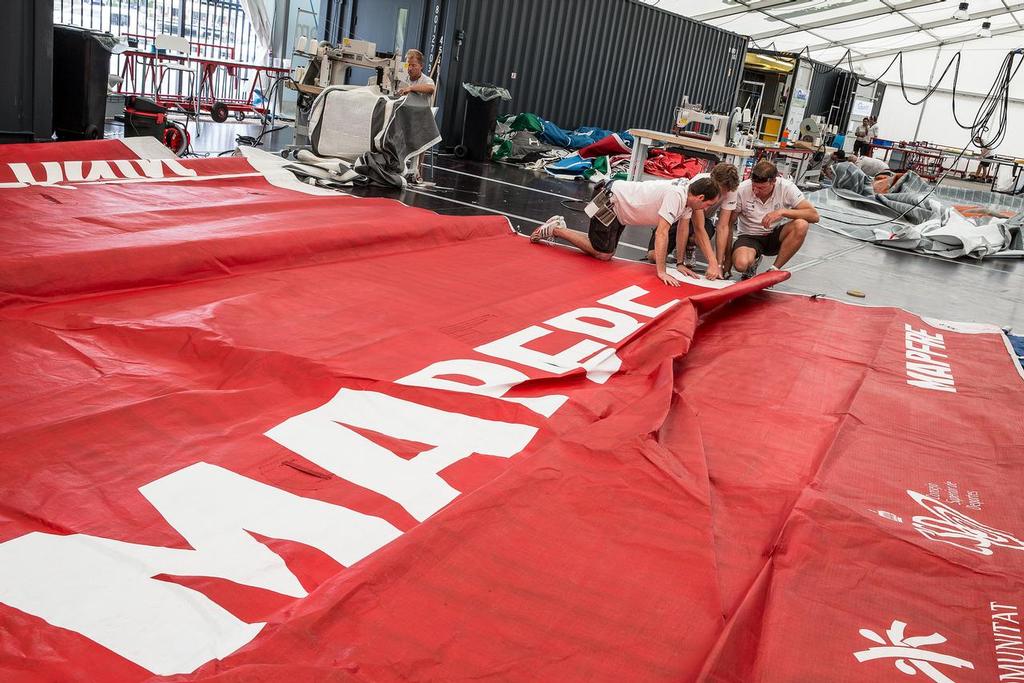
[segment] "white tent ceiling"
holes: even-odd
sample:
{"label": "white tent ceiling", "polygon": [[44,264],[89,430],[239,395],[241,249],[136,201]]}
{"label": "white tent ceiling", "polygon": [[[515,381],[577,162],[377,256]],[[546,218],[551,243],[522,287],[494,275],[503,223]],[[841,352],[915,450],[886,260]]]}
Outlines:
{"label": "white tent ceiling", "polygon": [[952,0],[645,0],[656,7],[752,37],[752,45],[760,48],[796,52],[807,48],[813,58],[828,63],[838,62],[849,48],[854,63],[893,55],[900,51],[934,50],[947,44],[973,44],[980,40],[992,40],[977,37],[984,21],[990,22],[992,35],[1016,38],[1016,45],[1024,45],[1024,3],[1016,0],[970,0],[968,9],[970,20],[957,20],[952,17],[960,2]]}
{"label": "white tent ceiling", "polygon": [[[855,69],[864,79],[879,79],[890,84],[883,99],[880,115],[883,136],[892,139],[925,139],[959,147],[968,143],[974,133],[964,130],[957,122],[972,122],[983,107],[983,98],[998,77],[1007,52],[1024,47],[1024,0],[969,0],[966,21],[953,18],[961,0],[641,0],[662,9],[750,37],[750,47],[805,54],[822,62]],[[1008,121],[1019,121],[1024,114],[1024,72],[1010,82]],[[1024,156],[1024,137],[1009,135],[999,147],[999,152]],[[979,37],[983,22],[990,22],[991,37]],[[957,54],[959,71],[955,79],[953,68],[943,73]],[[923,100],[930,88],[934,88],[935,97]]]}

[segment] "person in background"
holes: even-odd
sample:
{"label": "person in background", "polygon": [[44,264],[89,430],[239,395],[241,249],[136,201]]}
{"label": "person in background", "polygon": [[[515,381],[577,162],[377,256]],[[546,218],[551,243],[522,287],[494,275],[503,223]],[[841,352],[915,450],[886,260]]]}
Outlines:
{"label": "person in background", "polygon": [[872,182],[872,189],[877,194],[884,194],[888,193],[894,189],[906,173],[895,173],[888,170],[874,176]]}
{"label": "person in background", "polygon": [[737,236],[732,253],[732,263],[744,279],[754,275],[762,254],[777,256],[770,270],[780,270],[803,244],[810,224],[820,221],[819,213],[792,181],[778,177],[778,170],[774,163],[763,159],[753,167],[750,179],[740,184],[737,193]]}
{"label": "person in background", "polygon": [[[567,228],[562,216],[553,216],[531,234],[530,238],[533,243],[561,238],[592,257],[606,261],[612,258],[625,227],[656,224],[655,243],[655,259],[658,277],[667,285],[678,286],[680,282],[666,272],[669,229],[678,223],[677,237],[684,245],[688,236],[691,217],[694,212],[701,212],[714,203],[720,192],[717,182],[708,177],[690,181],[683,179],[667,183],[658,181],[640,182],[613,180],[595,187],[594,200],[604,193],[608,193],[613,216],[607,225],[599,219],[600,213],[591,219],[587,235]],[[697,278],[696,274],[679,264],[678,269],[685,275]]]}
{"label": "person in background", "polygon": [[[398,95],[406,97],[407,104],[428,107],[432,106],[435,89],[435,83],[423,70],[424,57],[421,51],[414,49],[409,49],[406,54],[405,58],[407,65],[408,81],[400,81]],[[409,161],[409,169],[406,176],[411,184],[422,184],[421,170],[421,154]]]}
{"label": "person in background", "polygon": [[984,144],[980,136],[975,138],[973,142],[979,149],[978,153],[980,160],[977,169],[973,175],[973,180],[984,181],[989,181],[989,175],[990,163],[987,159],[992,156],[993,149]]}
{"label": "person in background", "polygon": [[865,156],[870,154],[870,146],[869,138],[872,128],[872,121],[871,117],[864,117],[860,125],[854,131],[855,139],[853,153],[859,156]]}
{"label": "person in background", "polygon": [[424,60],[423,53],[416,49],[409,49],[406,54],[405,58],[407,65],[408,81],[400,81],[399,96],[409,96],[408,103],[430,106],[435,89],[435,83],[428,75],[423,72]]}
{"label": "person in background", "polygon": [[848,158],[845,151],[839,148],[837,151],[829,155],[822,167],[822,177],[829,179],[834,178],[834,165],[848,161]]}
{"label": "person in background", "polygon": [[856,159],[854,162],[866,175],[874,177],[880,174],[890,172],[888,164],[883,160],[868,156],[863,156]]}

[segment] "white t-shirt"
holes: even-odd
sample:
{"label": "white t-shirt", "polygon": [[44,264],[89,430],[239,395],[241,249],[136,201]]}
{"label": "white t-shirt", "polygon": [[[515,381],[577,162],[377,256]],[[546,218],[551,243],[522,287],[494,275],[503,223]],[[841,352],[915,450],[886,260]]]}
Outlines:
{"label": "white t-shirt", "polygon": [[[704,211],[706,217],[714,216],[722,209],[735,211],[737,207],[737,191],[733,190],[720,193],[714,204],[707,207]],[[696,181],[698,179],[711,177],[711,173],[702,173],[693,177],[690,182]]]}
{"label": "white t-shirt", "polygon": [[613,208],[617,218],[622,225],[656,225],[660,219],[666,220],[670,225],[682,218],[689,218],[693,211],[686,206],[688,192],[689,180],[682,179],[671,181],[616,181],[612,183],[610,190],[613,200]]}
{"label": "white t-shirt", "polygon": [[890,170],[888,165],[885,161],[871,157],[862,156],[858,160],[856,165],[867,175],[873,177],[879,174]]}
{"label": "white t-shirt", "polygon": [[869,141],[874,138],[878,138],[878,126],[873,124],[867,127],[862,124],[857,127],[855,131],[855,136],[857,140],[865,141]]}
{"label": "white t-shirt", "polygon": [[765,228],[761,222],[766,214],[778,210],[791,209],[804,200],[805,196],[793,182],[780,177],[776,181],[772,195],[764,203],[754,195],[752,183],[749,179],[742,182],[737,191],[737,234],[762,235],[770,234],[778,225]]}
{"label": "white t-shirt", "polygon": [[[431,101],[431,94],[413,92],[408,94],[407,102],[411,104],[420,104],[429,106]],[[434,86],[435,82],[424,72],[415,81],[400,81],[400,87],[408,87],[422,85],[429,85]]]}

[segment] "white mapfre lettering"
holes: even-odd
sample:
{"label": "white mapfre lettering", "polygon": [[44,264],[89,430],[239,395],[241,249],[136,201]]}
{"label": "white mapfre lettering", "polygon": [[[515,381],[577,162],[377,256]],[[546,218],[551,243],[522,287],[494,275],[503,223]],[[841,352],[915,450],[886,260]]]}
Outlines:
{"label": "white mapfre lettering", "polygon": [[[90,161],[50,161],[33,164],[21,162],[9,163],[8,166],[20,186],[71,184],[112,180],[150,178],[164,178],[166,171],[169,175],[181,177],[194,177],[198,175],[196,170],[188,168],[175,159],[138,159],[134,160]],[[42,175],[37,177],[32,167],[42,170]]]}
{"label": "white mapfre lettering", "polygon": [[[454,359],[435,363],[417,372],[397,380],[398,384],[439,389],[488,396],[520,404],[541,415],[549,417],[569,399],[566,395],[553,395],[534,397],[504,397],[511,388],[530,379],[527,375],[515,369],[491,362],[471,359]],[[458,377],[477,380],[477,384],[457,380],[453,377]]]}
{"label": "white mapfre lettering", "polygon": [[307,594],[279,556],[248,533],[304,543],[326,553],[343,565],[350,565],[398,537],[401,532],[386,521],[321,501],[300,497],[206,463],[193,464],[140,488],[141,492],[193,549],[152,547],[81,534],[63,535],[31,533],[0,544],[0,602],[81,634],[158,675],[189,673],[209,660],[224,657],[253,639],[264,625],[245,623],[199,592],[174,583],[152,579],[157,575],[217,577],[299,598]]}
{"label": "white mapfre lettering", "polygon": [[909,324],[905,324],[905,349],[907,383],[912,386],[937,391],[956,393],[955,382],[950,364],[939,359],[949,357],[944,352],[946,348],[942,334],[931,335],[927,331],[914,329]]}
{"label": "white mapfre lettering", "polygon": [[477,352],[500,359],[513,362],[557,375],[582,367],[584,360],[607,348],[604,344],[590,339],[584,339],[555,354],[550,354],[526,347],[529,343],[554,333],[552,330],[535,325],[475,348]]}
{"label": "white mapfre lettering", "polygon": [[638,303],[636,299],[649,293],[639,286],[633,285],[601,299],[597,303],[648,318],[656,318],[674,306],[679,305],[679,300],[673,299],[658,307],[652,307]]}
{"label": "white mapfre lettering", "polygon": [[[0,544],[0,602],[62,628],[73,630],[157,675],[187,674],[210,660],[225,657],[255,638],[264,625],[245,623],[198,591],[152,577],[160,575],[220,578],[301,599],[307,594],[281,558],[249,533],[310,545],[348,567],[401,535],[388,521],[321,501],[297,496],[210,464],[196,463],[141,487],[140,491],[192,549],[154,547],[82,534],[62,535],[33,532]],[[444,468],[475,453],[508,458],[524,450],[538,431],[536,427],[453,413],[375,392],[342,388],[327,404],[290,418],[266,432],[267,436],[334,474],[392,499],[418,520],[424,520],[460,495],[439,474]],[[549,417],[568,400],[562,395],[510,399],[504,394],[528,378],[524,372],[488,361],[457,359],[433,364],[398,381],[404,385],[473,393],[518,403]],[[622,367],[614,348],[587,338],[554,356],[522,348],[518,345],[553,331],[533,325],[490,345],[493,356],[559,374],[581,367],[590,381],[604,383]],[[624,338],[642,326],[634,318],[615,311],[587,307],[548,321],[607,341]],[[635,315],[655,318],[678,301],[654,309],[634,301],[648,292],[634,285],[599,300],[601,304]],[[356,432],[357,428],[432,446],[407,460]],[[149,177],[181,166],[172,160],[110,161],[126,177],[138,172]],[[35,185],[62,182],[66,169],[55,162],[45,162],[43,182],[31,176],[27,166],[14,172]],[[109,164],[84,173],[81,165],[71,168],[73,177],[106,176]]]}
{"label": "white mapfre lettering", "polygon": [[613,343],[621,342],[632,333],[640,329],[641,323],[634,318],[624,313],[596,307],[585,307],[558,316],[545,322],[546,325]]}
{"label": "white mapfre lettering", "polygon": [[[381,393],[343,389],[325,405],[291,418],[266,432],[266,436],[324,468],[352,482],[381,494],[400,504],[417,520],[423,521],[460,495],[438,473],[450,465],[475,453],[508,458],[523,450],[537,432],[537,427],[494,421],[445,411],[395,398]],[[406,440],[431,444],[435,446],[407,460],[378,445],[345,425],[369,430]]]}

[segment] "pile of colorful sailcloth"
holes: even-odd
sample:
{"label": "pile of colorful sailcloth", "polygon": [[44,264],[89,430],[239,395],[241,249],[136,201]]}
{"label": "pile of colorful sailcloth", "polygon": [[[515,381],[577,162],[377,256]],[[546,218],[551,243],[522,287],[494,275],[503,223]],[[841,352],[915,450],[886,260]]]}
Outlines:
{"label": "pile of colorful sailcloth", "polygon": [[[628,131],[614,132],[600,128],[582,126],[570,131],[562,129],[555,124],[531,113],[503,116],[498,121],[492,146],[491,160],[520,165],[533,170],[543,170],[550,175],[564,179],[597,182],[610,179],[623,179],[628,176],[633,137]],[[650,149],[644,168],[646,174],[668,178],[690,178],[707,170],[710,164],[707,159],[686,156],[680,152],[664,148]]]}
{"label": "pile of colorful sailcloth", "polygon": [[498,121],[493,141],[491,158],[496,161],[518,164],[536,170],[545,170],[548,174],[565,179],[575,180],[582,179],[596,182],[617,177],[625,178],[629,167],[629,160],[633,139],[627,131],[614,132],[601,128],[582,126],[570,131],[531,113],[502,116]]}
{"label": "pile of colorful sailcloth", "polygon": [[1020,680],[1024,673],[1021,609],[1024,599],[1024,428],[1019,413],[1024,383],[998,328],[921,319],[908,312],[760,291],[786,277],[776,272],[724,287],[665,287],[645,264],[597,261],[556,246],[532,245],[495,216],[443,216],[390,201],[322,193],[292,181],[267,157],[146,161],[120,142],[0,148],[0,317],[3,390],[0,394],[0,680],[143,681],[497,680],[763,681]]}

